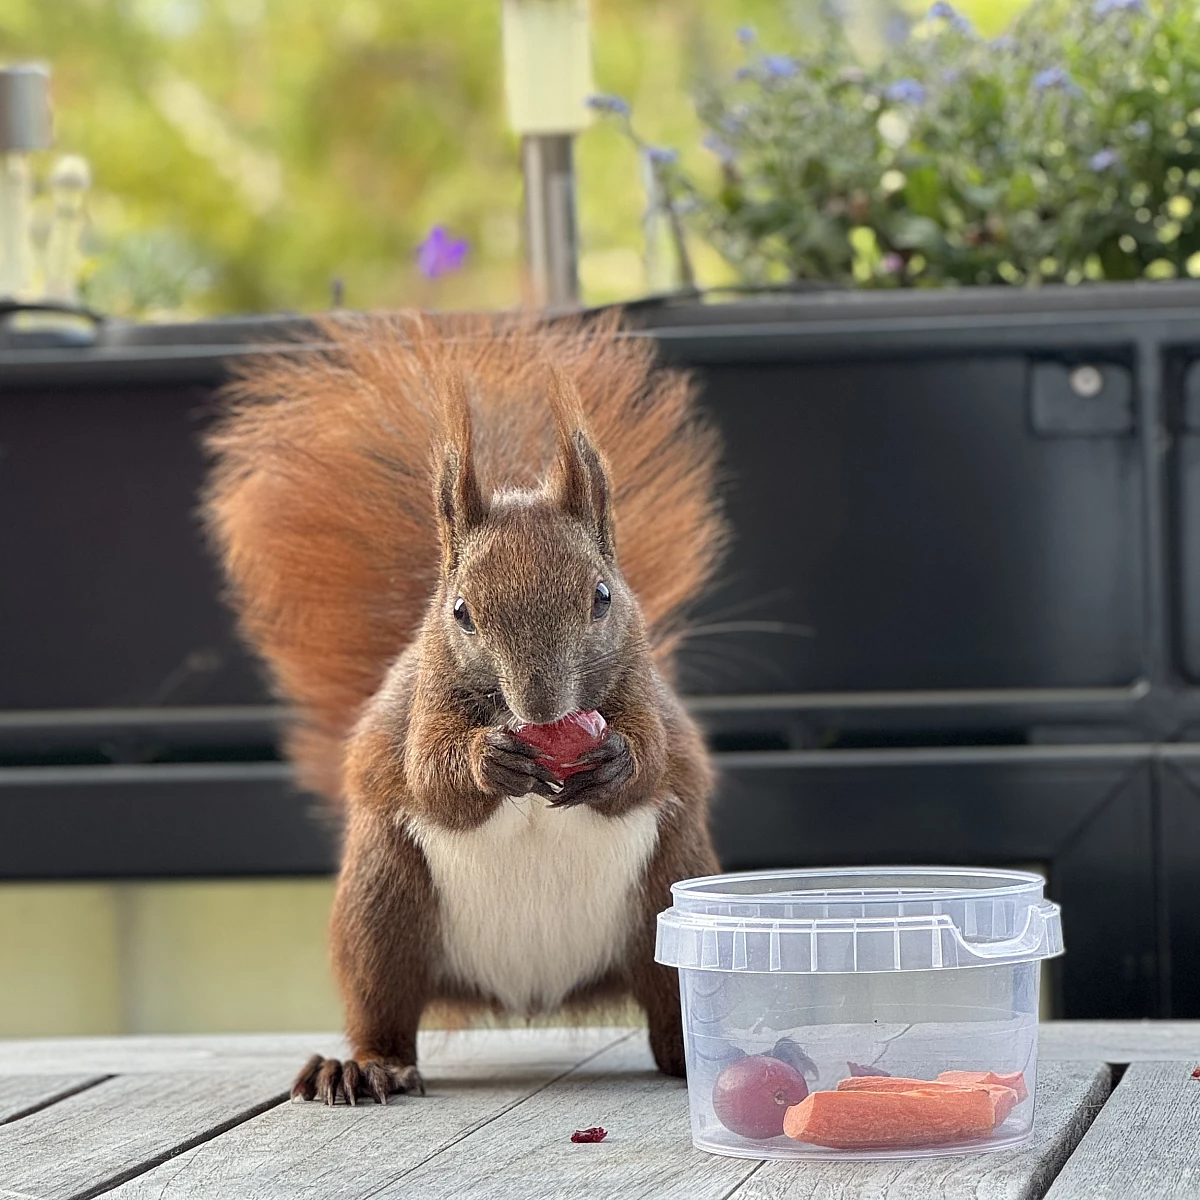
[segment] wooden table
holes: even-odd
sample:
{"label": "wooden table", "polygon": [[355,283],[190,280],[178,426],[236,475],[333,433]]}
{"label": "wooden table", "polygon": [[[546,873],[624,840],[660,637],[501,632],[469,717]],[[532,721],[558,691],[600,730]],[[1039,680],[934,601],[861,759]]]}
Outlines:
{"label": "wooden table", "polygon": [[[984,1156],[860,1164],[760,1162],[711,1156],[690,1148],[684,1084],[654,1074],[643,1031],[613,1028],[459,1032],[423,1034],[422,1063],[430,1095],[350,1108],[287,1103],[287,1088],[298,1065],[311,1051],[340,1052],[336,1036],[149,1037],[0,1042],[0,1199],[75,1200],[102,1195],[117,1200],[251,1200],[451,1198],[722,1200],[1008,1198],[1147,1200],[1200,1196],[1200,1080],[1190,1076],[1200,1057],[1200,1022],[1062,1023],[1044,1025],[1035,1139],[1027,1148]],[[572,1130],[599,1124],[611,1131],[602,1144],[571,1144]]]}

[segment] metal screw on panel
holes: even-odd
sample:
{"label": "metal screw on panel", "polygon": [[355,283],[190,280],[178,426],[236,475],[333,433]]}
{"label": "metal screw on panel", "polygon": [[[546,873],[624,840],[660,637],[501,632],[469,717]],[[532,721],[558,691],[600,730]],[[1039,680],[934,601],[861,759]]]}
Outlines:
{"label": "metal screw on panel", "polygon": [[1100,369],[1091,365],[1083,365],[1074,369],[1069,376],[1069,381],[1072,391],[1081,398],[1094,398],[1102,391],[1104,384],[1104,378]]}

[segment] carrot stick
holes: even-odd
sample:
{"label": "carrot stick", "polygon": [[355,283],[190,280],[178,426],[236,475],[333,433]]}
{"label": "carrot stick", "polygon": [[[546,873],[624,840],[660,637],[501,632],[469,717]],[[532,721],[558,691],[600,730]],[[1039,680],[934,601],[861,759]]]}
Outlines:
{"label": "carrot stick", "polygon": [[895,1092],[906,1092],[918,1089],[928,1089],[950,1091],[971,1090],[980,1085],[974,1084],[960,1084],[947,1081],[931,1081],[912,1078],[885,1076],[860,1076],[841,1079],[836,1086],[838,1091],[869,1091],[886,1093]]}
{"label": "carrot stick", "polygon": [[[928,1081],[912,1078],[884,1076],[865,1076],[845,1078],[837,1083],[837,1091],[870,1091],[880,1093],[925,1092],[957,1092],[984,1089],[993,1101],[995,1127],[1001,1125],[1019,1102],[1017,1091],[1011,1086],[982,1082],[956,1082],[946,1079],[943,1074],[937,1081]],[[975,1073],[962,1072],[954,1074],[971,1075]]]}
{"label": "carrot stick", "polygon": [[867,1090],[816,1091],[786,1112],[784,1132],[795,1140],[836,1149],[904,1148],[949,1143],[987,1136],[993,1129],[995,1111],[991,1097],[982,1087],[951,1091],[927,1089],[904,1092],[878,1092]]}
{"label": "carrot stick", "polygon": [[1022,1102],[1029,1096],[1022,1071],[1006,1073],[959,1071],[944,1071],[937,1076],[937,1082],[955,1083],[963,1085],[990,1084],[1008,1087],[1016,1091],[1018,1102]]}

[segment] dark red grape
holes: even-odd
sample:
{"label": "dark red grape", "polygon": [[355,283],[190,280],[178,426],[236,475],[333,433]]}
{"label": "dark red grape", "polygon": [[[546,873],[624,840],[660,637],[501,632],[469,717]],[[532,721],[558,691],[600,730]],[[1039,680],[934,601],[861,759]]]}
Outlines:
{"label": "dark red grape", "polygon": [[803,1101],[808,1096],[808,1088],[803,1075],[792,1066],[774,1057],[760,1055],[743,1057],[731,1063],[722,1070],[716,1081],[712,1096],[713,1109],[718,1120],[730,1131],[748,1139],[763,1140],[782,1135],[784,1127],[784,1118],[788,1108]]}

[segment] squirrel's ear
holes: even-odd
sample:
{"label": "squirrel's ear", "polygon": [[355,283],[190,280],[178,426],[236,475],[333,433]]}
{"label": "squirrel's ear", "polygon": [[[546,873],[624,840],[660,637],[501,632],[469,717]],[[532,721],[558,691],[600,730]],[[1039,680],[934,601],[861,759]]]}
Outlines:
{"label": "squirrel's ear", "polygon": [[469,531],[483,522],[487,514],[487,508],[475,473],[470,402],[465,383],[461,377],[455,376],[448,383],[443,410],[443,442],[437,469],[436,499],[444,568],[448,574],[457,566],[463,540]]}
{"label": "squirrel's ear", "polygon": [[557,457],[549,478],[550,495],[560,507],[592,530],[604,555],[611,558],[616,554],[611,505],[611,486],[604,462],[587,435],[582,407],[578,394],[570,380],[556,368],[551,368],[551,382],[548,394],[558,434]]}

